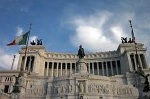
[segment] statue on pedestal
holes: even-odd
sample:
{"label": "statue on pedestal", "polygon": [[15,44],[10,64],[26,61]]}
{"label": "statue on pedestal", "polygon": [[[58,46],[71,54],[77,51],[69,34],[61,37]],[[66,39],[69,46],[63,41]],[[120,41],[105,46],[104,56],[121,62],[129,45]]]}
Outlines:
{"label": "statue on pedestal", "polygon": [[79,92],[83,93],[84,91],[84,85],[85,84],[81,83],[79,85]]}
{"label": "statue on pedestal", "polygon": [[77,56],[79,56],[79,59],[84,58],[85,54],[84,51],[84,47],[83,49],[81,44],[79,47],[79,48]]}
{"label": "statue on pedestal", "polygon": [[13,75],[15,78],[15,85],[13,87],[13,91],[11,92],[16,93],[20,93],[20,90],[18,84],[19,86],[19,77],[18,77],[14,75]]}
{"label": "statue on pedestal", "polygon": [[84,47],[83,49],[81,44],[79,47],[79,48],[77,56],[79,57],[79,60],[77,62],[77,72],[80,73],[87,73],[87,68],[86,61],[84,59],[85,54],[84,51]]}

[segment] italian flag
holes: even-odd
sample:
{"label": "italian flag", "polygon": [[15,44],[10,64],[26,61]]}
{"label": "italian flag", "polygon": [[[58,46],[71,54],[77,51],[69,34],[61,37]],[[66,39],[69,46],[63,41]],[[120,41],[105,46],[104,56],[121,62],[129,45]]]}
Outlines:
{"label": "italian flag", "polygon": [[29,32],[28,32],[24,34],[15,38],[11,43],[7,44],[7,46],[16,45],[26,45],[27,40],[29,35]]}

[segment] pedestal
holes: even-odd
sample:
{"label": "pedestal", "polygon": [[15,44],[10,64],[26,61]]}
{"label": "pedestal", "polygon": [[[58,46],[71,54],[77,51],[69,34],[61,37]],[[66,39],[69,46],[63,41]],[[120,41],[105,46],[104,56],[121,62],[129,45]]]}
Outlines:
{"label": "pedestal", "polygon": [[86,61],[82,58],[78,60],[77,63],[77,73],[87,73],[87,66]]}

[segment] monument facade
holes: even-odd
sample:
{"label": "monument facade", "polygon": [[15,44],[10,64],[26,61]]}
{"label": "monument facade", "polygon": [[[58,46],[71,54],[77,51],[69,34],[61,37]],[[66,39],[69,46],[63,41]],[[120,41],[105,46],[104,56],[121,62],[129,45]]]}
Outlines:
{"label": "monument facade", "polygon": [[[147,92],[143,92],[144,84],[144,78],[139,75],[134,71],[138,71],[138,66],[140,66],[142,70],[145,74],[149,74],[150,72],[147,62],[146,53],[146,49],[143,44],[137,43],[137,50],[134,43],[124,43],[119,45],[116,51],[100,52],[91,53],[85,54],[82,46],[79,47],[78,53],[61,53],[47,52],[43,45],[36,45],[28,46],[27,57],[25,59],[25,47],[22,47],[19,52],[20,56],[19,58],[17,70],[10,71],[8,70],[4,71],[0,71],[0,85],[1,93],[6,93],[12,95],[13,91],[13,87],[16,81],[15,76],[17,77],[22,66],[23,68],[23,75],[19,83],[19,88],[20,92],[16,94],[19,99],[143,99],[144,96],[147,95]],[[147,77],[148,82],[150,77]],[[138,58],[135,58],[137,54]],[[138,59],[138,64],[136,59]]]}

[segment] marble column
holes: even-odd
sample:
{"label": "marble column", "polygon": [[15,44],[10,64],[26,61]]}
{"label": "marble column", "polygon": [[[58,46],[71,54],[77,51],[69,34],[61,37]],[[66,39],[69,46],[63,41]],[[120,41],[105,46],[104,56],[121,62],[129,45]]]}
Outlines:
{"label": "marble column", "polygon": [[29,72],[31,68],[31,56],[28,56],[29,58],[28,70],[27,71]]}
{"label": "marble column", "polygon": [[92,68],[93,74],[94,76],[94,61],[92,64]]}
{"label": "marble column", "polygon": [[139,64],[142,69],[143,69],[142,63],[140,57],[138,53]]}
{"label": "marble column", "polygon": [[27,57],[29,56],[26,56],[24,60],[24,63],[22,65],[24,69],[25,70],[27,62]]}
{"label": "marble column", "polygon": [[70,63],[70,76],[72,73],[72,63]]}
{"label": "marble column", "polygon": [[134,70],[132,64],[131,60],[132,62],[131,55],[129,54],[127,54],[128,61],[129,63],[129,68],[128,66],[129,70],[129,71],[133,71]]}
{"label": "marble column", "polygon": [[75,73],[77,73],[77,64],[75,62]]}
{"label": "marble column", "polygon": [[97,71],[98,73],[97,74],[99,75],[99,65],[97,61]]}
{"label": "marble column", "polygon": [[60,74],[62,77],[62,63],[60,63],[61,69],[61,74]]}
{"label": "marble column", "polygon": [[58,69],[58,65],[59,66],[57,62],[56,61],[56,66],[57,70],[56,73],[56,77],[58,77],[58,71],[59,73]]}
{"label": "marble column", "polygon": [[33,67],[33,72],[35,72],[36,65],[36,61],[37,59],[34,55]]}
{"label": "marble column", "polygon": [[58,66],[58,77],[62,76],[61,75],[61,63],[59,61]]}
{"label": "marble column", "polygon": [[52,62],[52,66],[51,73],[51,77],[53,77],[53,73],[54,67],[54,62]]}
{"label": "marble column", "polygon": [[52,77],[51,76],[51,72],[52,66],[52,62],[48,62],[49,65],[48,68],[49,66],[48,71],[48,76]]}
{"label": "marble column", "polygon": [[111,74],[114,75],[112,63],[112,61],[110,61],[111,69]]}
{"label": "marble column", "polygon": [[140,54],[140,58],[142,63],[142,65],[144,69],[148,68],[147,64],[146,60],[147,62],[145,54]]}
{"label": "marble column", "polygon": [[67,75],[67,64],[65,62],[65,75]]}
{"label": "marble column", "polygon": [[134,58],[135,64],[135,70],[137,70],[137,65],[138,67],[137,61],[139,60],[136,60],[136,54],[134,54]]}
{"label": "marble column", "polygon": [[116,60],[115,62],[116,70],[118,76],[119,72],[117,62]]}
{"label": "marble column", "polygon": [[48,76],[49,67],[49,63],[47,61],[47,65],[46,76]]}
{"label": "marble column", "polygon": [[69,64],[71,63],[67,63],[67,75],[70,75],[70,69],[69,69],[71,65]]}
{"label": "marble column", "polygon": [[90,63],[86,63],[88,64],[88,71],[90,74]]}
{"label": "marble column", "polygon": [[102,66],[102,74],[104,77],[105,74],[103,62],[101,62]]}
{"label": "marble column", "polygon": [[108,70],[108,66],[106,61],[106,75],[109,76]]}

